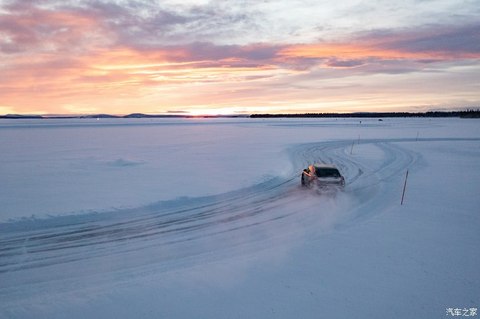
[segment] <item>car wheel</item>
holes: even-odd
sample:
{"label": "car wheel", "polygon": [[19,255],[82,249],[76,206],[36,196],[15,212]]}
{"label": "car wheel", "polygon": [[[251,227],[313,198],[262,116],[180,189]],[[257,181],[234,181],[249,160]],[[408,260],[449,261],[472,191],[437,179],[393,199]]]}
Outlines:
{"label": "car wheel", "polygon": [[307,186],[306,177],[305,179],[305,175],[306,174],[302,173],[301,178],[301,185],[305,187]]}

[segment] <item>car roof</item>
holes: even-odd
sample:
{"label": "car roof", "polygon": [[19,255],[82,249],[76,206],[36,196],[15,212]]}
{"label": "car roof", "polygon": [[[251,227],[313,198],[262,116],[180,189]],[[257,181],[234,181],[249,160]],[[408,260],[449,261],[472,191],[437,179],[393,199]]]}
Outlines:
{"label": "car roof", "polygon": [[336,166],[332,164],[316,163],[313,165],[317,168],[333,168],[337,169],[337,167]]}

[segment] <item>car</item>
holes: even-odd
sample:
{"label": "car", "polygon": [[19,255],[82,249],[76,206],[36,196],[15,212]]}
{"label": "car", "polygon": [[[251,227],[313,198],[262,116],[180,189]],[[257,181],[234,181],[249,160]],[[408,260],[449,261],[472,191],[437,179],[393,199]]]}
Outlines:
{"label": "car", "polygon": [[301,185],[307,187],[311,187],[315,186],[321,188],[329,187],[330,186],[339,187],[343,188],[345,185],[345,180],[336,166],[332,165],[316,163],[303,170],[301,177]]}

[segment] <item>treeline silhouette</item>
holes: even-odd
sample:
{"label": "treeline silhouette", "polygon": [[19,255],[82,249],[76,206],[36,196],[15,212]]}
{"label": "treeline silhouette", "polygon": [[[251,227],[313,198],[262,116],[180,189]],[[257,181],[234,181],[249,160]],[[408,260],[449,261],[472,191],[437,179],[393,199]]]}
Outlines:
{"label": "treeline silhouette", "polygon": [[472,110],[456,111],[440,111],[418,112],[413,113],[411,112],[369,112],[347,113],[308,113],[286,114],[253,114],[249,116],[252,118],[380,118],[397,117],[395,118],[404,117],[450,117],[473,118],[480,118],[480,109]]}

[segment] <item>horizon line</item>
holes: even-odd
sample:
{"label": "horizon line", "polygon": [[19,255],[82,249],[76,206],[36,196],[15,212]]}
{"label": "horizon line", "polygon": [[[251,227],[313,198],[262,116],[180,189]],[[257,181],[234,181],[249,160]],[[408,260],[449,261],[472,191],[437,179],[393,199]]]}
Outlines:
{"label": "horizon line", "polygon": [[115,114],[101,113],[79,114],[29,114],[13,113],[0,115],[0,119],[44,119],[93,118],[195,118],[248,117],[357,117],[362,117],[370,115],[377,117],[381,116],[385,117],[402,115],[423,116],[430,114],[442,115],[469,114],[475,114],[480,113],[480,107],[474,107],[457,110],[435,110],[419,112],[402,111],[394,112],[373,112],[369,111],[347,112],[309,112],[265,113],[249,113],[227,114],[192,114],[179,112],[178,114],[166,113],[143,113]]}

